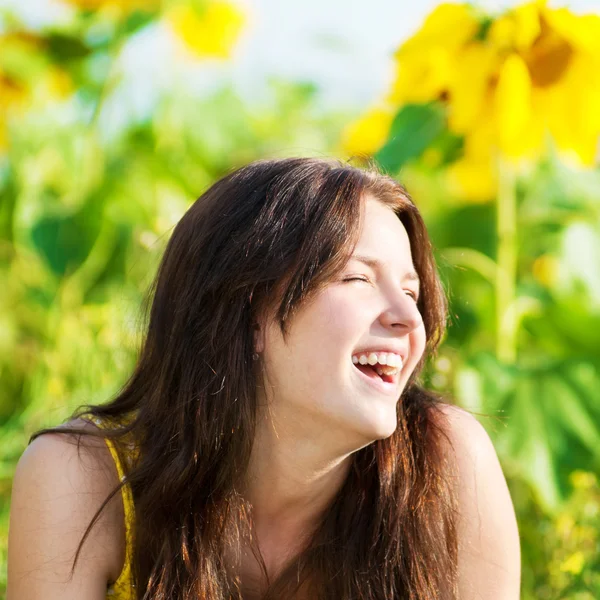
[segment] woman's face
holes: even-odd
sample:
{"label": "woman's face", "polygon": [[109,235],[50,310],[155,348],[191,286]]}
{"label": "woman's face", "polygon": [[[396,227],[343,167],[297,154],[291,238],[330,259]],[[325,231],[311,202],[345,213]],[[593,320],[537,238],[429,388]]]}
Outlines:
{"label": "woman's face", "polygon": [[[350,450],[391,435],[396,427],[396,406],[407,380],[422,356],[426,341],[424,325],[416,303],[420,283],[409,275],[414,272],[409,240],[405,228],[391,209],[368,195],[365,205],[364,225],[353,255],[339,278],[331,282],[297,311],[290,322],[287,343],[283,338],[277,324],[269,322],[257,338],[256,347],[261,354],[265,380],[265,399],[278,422],[293,425],[295,431],[335,439]],[[366,362],[387,362],[382,376],[368,365],[360,365]],[[389,353],[402,356],[403,363],[394,376],[394,358],[389,358]],[[359,256],[373,263],[367,265]]]}

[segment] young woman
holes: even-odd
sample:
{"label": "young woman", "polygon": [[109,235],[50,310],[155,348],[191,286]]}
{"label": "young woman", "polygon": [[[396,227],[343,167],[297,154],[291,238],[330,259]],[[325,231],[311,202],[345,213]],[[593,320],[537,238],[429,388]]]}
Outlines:
{"label": "young woman", "polygon": [[121,392],[108,405],[83,407],[64,425],[37,433],[19,461],[13,487],[8,564],[8,600],[205,599],[399,600],[404,599],[516,600],[519,596],[520,554],[515,514],[497,456],[485,431],[471,415],[442,401],[419,385],[419,372],[440,341],[446,321],[446,304],[422,218],[403,186],[386,176],[331,160],[296,158],[258,161],[220,179],[193,204],[174,229],[155,282],[147,332],[135,371]]}

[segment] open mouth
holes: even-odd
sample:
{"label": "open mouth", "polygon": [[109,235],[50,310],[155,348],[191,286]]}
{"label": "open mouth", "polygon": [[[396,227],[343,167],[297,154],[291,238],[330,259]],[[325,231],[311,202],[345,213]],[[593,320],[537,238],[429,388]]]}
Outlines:
{"label": "open mouth", "polygon": [[373,379],[379,379],[387,383],[395,383],[395,376],[393,375],[378,374],[376,370],[377,365],[373,366],[367,364],[363,365],[359,363],[353,365],[358,369],[364,374]]}

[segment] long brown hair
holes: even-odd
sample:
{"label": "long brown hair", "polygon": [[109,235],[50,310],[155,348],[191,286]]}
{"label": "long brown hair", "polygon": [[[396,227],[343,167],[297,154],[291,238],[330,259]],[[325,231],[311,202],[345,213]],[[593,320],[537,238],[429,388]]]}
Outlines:
{"label": "long brown hair", "polygon": [[137,599],[218,600],[241,598],[240,581],[224,562],[224,550],[250,539],[252,510],[239,492],[246,472],[256,427],[256,390],[260,375],[253,359],[253,327],[261,311],[272,308],[284,336],[291,316],[300,305],[340,273],[358,240],[365,197],[368,193],[392,208],[407,230],[422,291],[418,303],[425,325],[428,344],[397,405],[398,424],[394,433],[355,452],[347,478],[320,520],[307,546],[269,586],[264,599],[292,599],[299,589],[310,598],[327,600],[456,599],[457,550],[455,505],[436,407],[442,401],[418,383],[426,357],[434,353],[445,330],[447,306],[424,222],[404,187],[374,167],[358,168],[333,159],[290,158],[258,161],[238,169],[216,182],[191,205],[174,229],[149,295],[149,322],[136,366],[128,382],[113,400],[105,405],[80,407],[72,417],[98,417],[115,425],[102,432],[59,427],[38,431],[32,438],[48,431],[109,436],[124,455],[124,439],[134,439],[137,451],[125,481],[113,490],[86,530],[77,554],[103,508],[126,482],[132,487],[136,515],[132,567]]}

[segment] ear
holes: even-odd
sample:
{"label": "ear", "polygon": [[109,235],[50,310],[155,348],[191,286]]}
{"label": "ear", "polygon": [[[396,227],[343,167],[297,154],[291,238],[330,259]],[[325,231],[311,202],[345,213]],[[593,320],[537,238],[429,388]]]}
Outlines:
{"label": "ear", "polygon": [[258,323],[253,323],[253,338],[254,352],[261,354],[264,350],[265,344],[265,340],[264,327]]}

